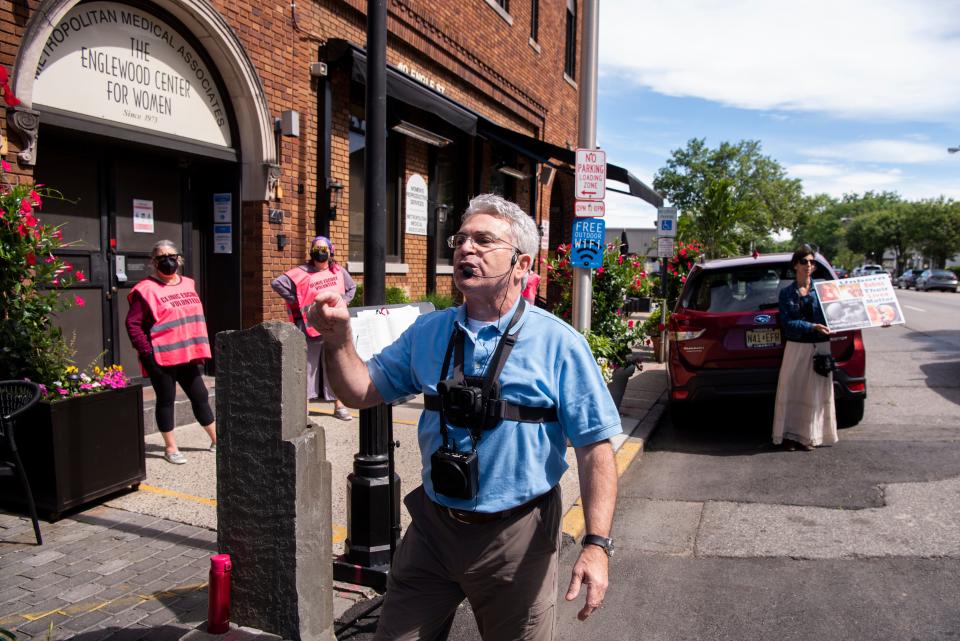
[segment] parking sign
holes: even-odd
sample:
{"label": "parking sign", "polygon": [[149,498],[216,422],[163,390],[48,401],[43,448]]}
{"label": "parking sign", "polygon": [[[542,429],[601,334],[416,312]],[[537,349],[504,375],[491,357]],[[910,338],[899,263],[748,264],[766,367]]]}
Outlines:
{"label": "parking sign", "polygon": [[575,178],[575,200],[603,200],[605,196],[606,164],[606,156],[605,151],[594,149],[576,149]]}
{"label": "parking sign", "polygon": [[657,232],[658,238],[672,238],[676,236],[677,218],[677,207],[658,207]]}

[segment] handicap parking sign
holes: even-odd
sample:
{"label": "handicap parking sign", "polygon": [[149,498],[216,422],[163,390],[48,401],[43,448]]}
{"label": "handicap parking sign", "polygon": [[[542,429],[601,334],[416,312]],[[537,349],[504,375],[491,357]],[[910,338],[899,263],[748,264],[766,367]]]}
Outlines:
{"label": "handicap parking sign", "polygon": [[605,240],[605,224],[602,218],[581,218],[574,221],[570,260],[574,267],[594,269],[602,266]]}

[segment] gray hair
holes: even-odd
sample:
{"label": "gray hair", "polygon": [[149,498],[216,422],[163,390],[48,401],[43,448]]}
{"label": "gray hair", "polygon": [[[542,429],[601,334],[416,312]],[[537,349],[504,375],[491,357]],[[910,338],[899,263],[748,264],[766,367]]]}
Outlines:
{"label": "gray hair", "polygon": [[540,244],[540,235],[533,218],[528,215],[515,203],[495,194],[488,193],[479,195],[470,200],[469,204],[462,218],[463,224],[474,214],[484,214],[491,215],[502,219],[509,223],[515,246],[523,254],[537,256]]}
{"label": "gray hair", "polygon": [[173,249],[175,253],[179,254],[180,252],[177,245],[173,241],[165,239],[163,239],[156,242],[153,246],[151,250],[151,255],[152,257],[157,255],[159,249],[166,247]]}

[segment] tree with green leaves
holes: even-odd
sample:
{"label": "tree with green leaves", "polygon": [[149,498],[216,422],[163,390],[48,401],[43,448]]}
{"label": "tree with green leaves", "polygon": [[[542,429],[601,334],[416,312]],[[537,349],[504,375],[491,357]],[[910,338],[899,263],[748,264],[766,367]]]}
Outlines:
{"label": "tree with green leaves", "polygon": [[784,169],[778,162],[762,154],[760,141],[723,142],[717,149],[708,148],[704,139],[691,139],[685,148],[674,150],[666,166],[660,169],[654,179],[654,188],[679,209],[681,214],[678,229],[680,239],[699,239],[710,257],[748,253],[752,246],[769,242],[771,233],[784,229],[791,229],[804,204],[800,180],[788,178]]}
{"label": "tree with green leaves", "polygon": [[931,267],[942,269],[948,259],[960,252],[960,203],[940,197],[936,199],[921,200],[910,204],[907,212],[912,246],[921,252],[930,262]]}

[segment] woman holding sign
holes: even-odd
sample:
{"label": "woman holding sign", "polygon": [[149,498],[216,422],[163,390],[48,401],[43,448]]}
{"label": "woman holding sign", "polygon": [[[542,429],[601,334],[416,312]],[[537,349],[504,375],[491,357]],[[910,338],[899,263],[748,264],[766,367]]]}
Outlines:
{"label": "woman holding sign", "polygon": [[149,376],[156,395],[155,413],[157,426],[163,438],[165,447],[164,460],[179,466],[188,462],[179,450],[174,435],[174,404],[178,382],[190,400],[194,415],[211,440],[210,451],[216,450],[216,433],[214,415],[208,402],[208,392],[203,381],[201,365],[211,354],[203,308],[192,279],[178,273],[184,262],[175,244],[168,240],[160,240],[153,246],[151,254],[152,276],[139,281],[128,296],[129,308],[125,323],[131,342],[138,353],[143,373]]}
{"label": "woman holding sign", "polygon": [[349,304],[356,292],[356,285],[350,275],[334,260],[335,246],[326,236],[316,236],[311,244],[308,262],[286,272],[272,281],[271,288],[286,301],[289,320],[307,335],[307,392],[308,400],[319,398],[335,402],[334,417],[346,421],[353,420],[350,412],[334,395],[322,371],[323,347],[323,337],[315,329],[305,326],[301,312],[320,291],[335,291]]}
{"label": "woman holding sign", "polygon": [[818,265],[813,248],[805,244],[793,253],[791,262],[795,275],[795,281],[781,290],[779,296],[779,321],[786,339],[777,390],[772,438],[774,444],[782,444],[790,450],[801,449],[809,451],[820,445],[828,445],[838,442],[835,411],[832,372],[818,373],[814,368],[814,355],[830,353],[830,330],[827,325],[811,278]]}

